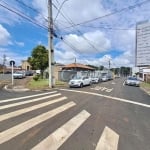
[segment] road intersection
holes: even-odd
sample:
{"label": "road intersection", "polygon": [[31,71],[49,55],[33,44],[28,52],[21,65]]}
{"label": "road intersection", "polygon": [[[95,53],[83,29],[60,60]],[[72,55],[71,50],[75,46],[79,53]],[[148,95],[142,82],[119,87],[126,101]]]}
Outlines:
{"label": "road intersection", "polygon": [[[106,149],[115,150],[124,150],[128,149],[137,150],[149,150],[150,148],[149,142],[150,134],[150,119],[149,121],[150,106],[149,97],[139,88],[122,86],[120,78],[119,80],[94,85],[81,88],[61,88],[48,91],[31,91],[19,93],[9,92],[3,91],[0,100],[0,140],[0,149],[10,150],[12,148],[16,150],[37,149],[57,149],[64,150],[68,149],[75,150],[108,150]],[[130,100],[126,94],[129,93],[132,88],[132,92],[137,92],[130,96]],[[118,88],[122,93],[116,93]],[[110,89],[110,92],[106,91]]]}

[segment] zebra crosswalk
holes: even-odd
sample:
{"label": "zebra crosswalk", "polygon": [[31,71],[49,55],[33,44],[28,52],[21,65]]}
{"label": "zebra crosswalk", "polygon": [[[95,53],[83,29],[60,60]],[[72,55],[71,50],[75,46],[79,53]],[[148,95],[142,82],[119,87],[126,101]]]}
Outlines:
{"label": "zebra crosswalk", "polygon": [[[0,149],[4,149],[2,144],[8,143],[12,141],[17,137],[21,135],[30,130],[31,130],[32,133],[32,128],[33,128],[54,117],[57,117],[59,114],[66,113],[66,111],[70,110],[74,111],[72,109],[78,105],[75,102],[71,101],[67,101],[67,97],[63,96],[59,93],[57,91],[53,91],[51,92],[43,93],[16,98],[13,98],[5,100],[0,100],[0,112],[7,110],[6,113],[2,113],[0,116]],[[56,150],[60,148],[71,136],[72,135],[90,118],[91,114],[85,110],[83,109],[72,117],[71,118],[56,129],[46,137],[31,147],[29,149],[36,150]],[[97,145],[96,150],[106,150],[108,149],[113,150],[117,150],[118,141],[119,139],[119,135],[112,131],[108,128],[105,128],[103,133]],[[62,104],[54,108],[46,109],[46,112],[39,113],[39,114],[35,116],[11,126],[11,127],[1,130],[1,124],[6,121],[15,119],[17,117],[31,113],[40,109],[44,109],[55,104],[59,104],[60,103]],[[107,132],[107,136],[110,132],[112,139],[103,138],[103,136],[106,137],[104,132]],[[17,109],[13,110],[16,106],[18,108]],[[12,147],[5,149],[13,149]],[[106,145],[111,145],[107,148]],[[25,107],[23,107],[27,104],[29,104]],[[21,149],[27,149],[22,147]]]}

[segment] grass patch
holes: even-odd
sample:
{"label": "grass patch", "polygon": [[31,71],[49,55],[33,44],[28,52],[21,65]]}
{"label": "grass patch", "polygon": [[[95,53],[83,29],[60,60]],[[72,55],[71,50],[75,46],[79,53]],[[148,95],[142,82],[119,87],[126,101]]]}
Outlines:
{"label": "grass patch", "polygon": [[146,92],[150,94],[150,83],[147,83],[143,82],[142,81],[141,86]]}
{"label": "grass patch", "polygon": [[41,89],[48,88],[48,82],[49,84],[48,79],[40,79],[37,81],[36,81],[32,79],[28,84],[27,87],[31,89]]}
{"label": "grass patch", "polygon": [[149,88],[150,90],[150,83],[142,82],[141,85],[142,87]]}
{"label": "grass patch", "polygon": [[[49,88],[49,80],[47,79],[40,79],[36,81],[32,79],[29,83],[28,82],[27,88],[32,89],[42,89]],[[57,81],[56,80],[55,87],[66,86],[67,86],[67,83],[62,81]]]}
{"label": "grass patch", "polygon": [[55,84],[57,85],[55,86],[66,86],[68,84],[66,82],[60,81],[57,80]]}

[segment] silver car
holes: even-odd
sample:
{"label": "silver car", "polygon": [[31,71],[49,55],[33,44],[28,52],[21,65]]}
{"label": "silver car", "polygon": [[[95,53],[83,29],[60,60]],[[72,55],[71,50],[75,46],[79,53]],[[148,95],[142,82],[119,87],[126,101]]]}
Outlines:
{"label": "silver car", "polygon": [[22,73],[19,71],[17,71],[14,73],[13,74],[14,79],[22,79],[24,77]]}
{"label": "silver car", "polygon": [[140,81],[135,77],[128,77],[125,82],[125,85],[131,85],[136,86],[140,86]]}

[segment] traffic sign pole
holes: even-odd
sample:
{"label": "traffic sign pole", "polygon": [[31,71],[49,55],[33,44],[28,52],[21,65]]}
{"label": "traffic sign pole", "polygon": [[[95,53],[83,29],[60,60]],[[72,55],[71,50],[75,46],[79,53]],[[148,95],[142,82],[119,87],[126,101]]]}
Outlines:
{"label": "traffic sign pole", "polygon": [[11,60],[10,63],[12,71],[12,85],[14,85],[14,81],[13,72],[14,68],[12,67],[15,65],[15,61],[13,60]]}
{"label": "traffic sign pole", "polygon": [[11,63],[12,75],[12,85],[14,85],[14,81],[13,72],[13,63]]}

